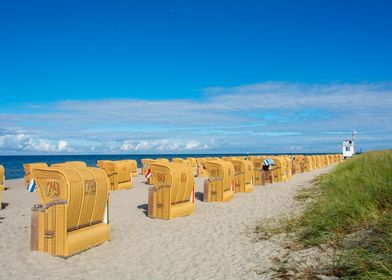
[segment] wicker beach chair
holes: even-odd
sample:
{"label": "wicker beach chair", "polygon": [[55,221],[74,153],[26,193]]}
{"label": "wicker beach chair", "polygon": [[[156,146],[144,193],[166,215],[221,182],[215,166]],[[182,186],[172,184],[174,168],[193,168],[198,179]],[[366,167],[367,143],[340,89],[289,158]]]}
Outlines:
{"label": "wicker beach chair", "polygon": [[249,159],[253,164],[253,171],[254,169],[253,176],[253,182],[255,186],[261,186],[265,185],[265,183],[263,173],[263,165],[264,157],[258,156],[251,156],[253,157],[249,157]]}
{"label": "wicker beach chair", "polygon": [[25,175],[25,185],[27,186],[29,185],[32,178],[32,171],[36,168],[44,168],[48,167],[47,163],[39,162],[40,163],[35,163],[23,164]]}
{"label": "wicker beach chair", "polygon": [[5,171],[3,166],[1,164],[0,167],[0,211],[2,208],[2,192],[4,191],[5,187],[4,188],[5,180]]}
{"label": "wicker beach chair", "polygon": [[32,172],[37,187],[39,190],[40,205],[36,205],[32,208],[31,231],[31,249],[35,251],[45,252],[57,256],[65,257],[66,258],[110,240],[109,207],[109,188],[110,184],[106,174],[102,169],[88,167],[82,168],[72,168],[51,167],[49,168],[34,168]]}
{"label": "wicker beach chair", "polygon": [[207,159],[205,158],[196,158],[197,168],[197,177],[204,177],[208,176],[208,175],[205,168],[204,163]]}
{"label": "wicker beach chair", "polygon": [[135,160],[121,160],[127,162],[131,165],[131,172],[133,177],[137,177],[138,175],[138,170],[137,161]]}
{"label": "wicker beach chair", "polygon": [[313,158],[310,156],[304,156],[304,172],[309,172],[313,170],[314,170],[313,162]]}
{"label": "wicker beach chair", "polygon": [[132,186],[132,164],[126,161],[116,161],[102,160],[98,160],[98,167],[104,170],[109,178],[110,184],[110,191],[114,191],[126,189],[130,189]]}
{"label": "wicker beach chair", "polygon": [[60,168],[83,168],[87,167],[86,163],[82,161],[67,161],[63,163],[56,163],[51,165],[51,167]]}
{"label": "wicker beach chair", "polygon": [[235,188],[234,191],[237,192],[244,192],[248,193],[253,191],[254,187],[253,180],[253,175],[254,171],[253,168],[253,164],[251,161],[242,159],[229,159],[231,160],[227,160],[232,163],[234,167]]}
{"label": "wicker beach chair", "polygon": [[218,159],[216,160],[207,160],[203,163],[205,168],[206,173],[208,177],[204,182],[204,189],[203,202],[225,202],[229,201],[233,198],[235,185],[234,178],[234,166],[229,162]]}
{"label": "wicker beach chair", "polygon": [[198,177],[196,176],[198,176],[197,167],[197,163],[196,158],[192,157],[188,157],[187,159],[191,164],[193,171],[194,176]]}
{"label": "wicker beach chair", "polygon": [[172,219],[193,214],[195,208],[194,183],[194,178],[191,166],[187,164],[179,163],[170,163],[159,160],[151,163],[150,167],[152,175],[155,179],[155,185],[149,188],[148,199],[148,216],[152,218],[167,219]]}

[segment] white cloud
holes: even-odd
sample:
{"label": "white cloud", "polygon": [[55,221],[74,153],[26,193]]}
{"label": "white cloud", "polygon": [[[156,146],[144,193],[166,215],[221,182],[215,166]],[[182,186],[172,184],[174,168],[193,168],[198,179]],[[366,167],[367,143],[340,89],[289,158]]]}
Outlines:
{"label": "white cloud", "polygon": [[24,151],[25,152],[40,152],[47,153],[66,152],[70,152],[73,150],[69,147],[68,142],[63,140],[57,141],[59,142],[40,139],[34,140],[31,136],[21,133],[15,134],[0,135],[0,152],[8,153]]}
{"label": "white cloud", "polygon": [[160,140],[148,141],[131,141],[127,140],[122,143],[119,150],[126,152],[144,152],[148,151],[155,152],[153,151],[164,152],[166,151],[177,152],[193,150],[203,150],[208,149],[209,146],[206,144],[202,145],[197,141],[190,141],[186,142],[184,141],[180,141],[176,139],[158,139]]}

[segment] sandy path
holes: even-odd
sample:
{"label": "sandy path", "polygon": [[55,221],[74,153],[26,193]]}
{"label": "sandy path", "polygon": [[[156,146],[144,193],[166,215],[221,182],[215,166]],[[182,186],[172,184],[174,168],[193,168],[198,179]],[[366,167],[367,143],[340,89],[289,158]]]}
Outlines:
{"label": "sandy path", "polygon": [[[170,221],[154,220],[146,217],[147,197],[147,187],[142,176],[135,179],[133,189],[111,193],[111,241],[65,260],[45,254],[30,251],[30,208],[38,200],[37,195],[28,193],[23,186],[23,180],[8,180],[5,185],[10,188],[3,193],[3,202],[10,204],[0,212],[0,251],[1,279],[62,279],[71,277],[75,279],[231,279],[259,279],[265,277],[255,274],[259,269],[271,266],[269,258],[277,253],[278,248],[270,242],[261,242],[253,243],[248,233],[250,229],[263,219],[273,218],[288,214],[299,205],[293,198],[297,190],[309,184],[317,176],[328,171],[333,167],[329,167],[308,173],[295,175],[289,182],[275,184],[263,187],[256,187],[252,194],[237,194],[230,203],[204,203],[200,200],[196,200],[196,214]],[[196,179],[197,196],[201,198],[202,180]]]}

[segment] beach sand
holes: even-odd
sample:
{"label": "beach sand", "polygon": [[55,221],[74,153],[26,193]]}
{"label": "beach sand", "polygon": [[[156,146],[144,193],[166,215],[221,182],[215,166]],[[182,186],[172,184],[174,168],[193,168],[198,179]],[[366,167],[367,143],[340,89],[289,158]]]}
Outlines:
{"label": "beach sand", "polygon": [[262,220],[291,215],[300,208],[299,203],[293,199],[298,190],[310,185],[312,180],[318,176],[331,170],[334,166],[293,176],[290,181],[255,188],[255,192],[248,194],[235,194],[233,201],[226,203],[202,203],[202,183],[204,179],[196,179],[196,210],[194,215],[169,221],[148,218],[146,214],[148,199],[148,188],[142,175],[134,179],[134,188],[111,193],[110,221],[111,225],[111,241],[67,259],[56,257],[42,253],[30,251],[30,209],[38,200],[37,194],[26,192],[23,179],[5,181],[7,189],[3,194],[3,202],[8,204],[5,209],[0,210],[0,279],[63,279],[67,278],[78,279],[268,279],[268,274],[258,275],[259,270],[265,271],[273,265],[271,258],[279,254],[280,248],[269,241],[253,242],[251,231]]}

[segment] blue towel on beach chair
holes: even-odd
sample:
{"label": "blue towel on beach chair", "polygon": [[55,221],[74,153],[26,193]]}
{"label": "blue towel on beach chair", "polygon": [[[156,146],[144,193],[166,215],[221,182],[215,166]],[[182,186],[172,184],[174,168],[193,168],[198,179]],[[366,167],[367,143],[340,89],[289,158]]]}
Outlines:
{"label": "blue towel on beach chair", "polygon": [[273,159],[269,158],[270,159],[266,159],[263,161],[263,165],[266,166],[275,165],[275,163]]}

